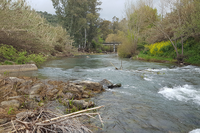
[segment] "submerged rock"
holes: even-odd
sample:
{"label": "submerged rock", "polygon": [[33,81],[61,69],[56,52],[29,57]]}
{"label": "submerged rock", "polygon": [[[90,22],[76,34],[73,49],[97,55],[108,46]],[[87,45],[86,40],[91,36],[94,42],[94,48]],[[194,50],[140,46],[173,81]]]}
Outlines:
{"label": "submerged rock", "polygon": [[113,89],[111,88],[117,88],[121,87],[121,83],[117,83],[119,84],[114,84],[110,86],[107,87],[109,88]]}

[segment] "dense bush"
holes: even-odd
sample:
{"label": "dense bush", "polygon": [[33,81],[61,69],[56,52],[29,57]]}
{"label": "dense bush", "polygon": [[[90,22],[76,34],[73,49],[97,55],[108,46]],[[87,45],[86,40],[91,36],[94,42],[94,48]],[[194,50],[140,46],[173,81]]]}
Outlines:
{"label": "dense bush", "polygon": [[170,42],[171,41],[163,42],[165,41],[161,42],[160,42],[149,45],[145,45],[145,48],[149,49],[150,54],[154,56],[155,55],[163,54],[163,53],[168,51],[168,48],[171,49],[171,45],[172,46]]}
{"label": "dense bush", "polygon": [[40,15],[30,8],[24,0],[17,0],[13,1],[7,0],[1,0],[0,3],[0,16],[1,20],[0,29],[0,43],[6,44],[14,46],[18,50],[23,49],[27,51],[31,51],[35,53],[41,53],[49,54],[51,50],[53,50],[55,45],[63,46],[64,49],[66,45],[71,45],[72,40],[71,39],[67,31],[60,26],[53,26],[50,24],[43,18]]}
{"label": "dense bush", "polygon": [[[150,56],[159,57],[167,58],[171,58],[175,59],[176,58],[176,54],[174,49],[170,42],[161,42],[153,44],[149,45],[146,45],[146,50],[144,50],[143,54]],[[200,42],[195,40],[194,38],[189,38],[184,44],[184,62],[191,64],[200,64]],[[181,52],[181,44],[179,43],[178,42],[177,47],[179,52]]]}
{"label": "dense bush", "polygon": [[24,64],[28,63],[32,61],[33,62],[37,64],[35,65],[39,65],[38,66],[46,60],[46,57],[44,55],[40,54],[29,54],[25,51],[18,52],[15,48],[12,47],[14,46],[5,45],[1,44],[0,47],[0,56],[1,62],[5,62],[2,64],[12,65],[13,63],[20,64]]}

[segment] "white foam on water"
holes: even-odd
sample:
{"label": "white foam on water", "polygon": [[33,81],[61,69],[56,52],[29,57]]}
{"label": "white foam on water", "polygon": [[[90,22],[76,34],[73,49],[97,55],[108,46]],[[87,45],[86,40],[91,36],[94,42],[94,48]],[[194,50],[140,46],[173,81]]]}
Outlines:
{"label": "white foam on water", "polygon": [[152,81],[154,79],[151,77],[145,77],[143,78],[147,81]]}
{"label": "white foam on water", "polygon": [[160,69],[146,69],[147,71],[154,72],[166,71],[170,69],[166,68],[162,68]]}
{"label": "white foam on water", "polygon": [[128,92],[117,90],[111,89],[107,89],[108,91],[115,92],[126,95],[130,96],[134,95]]}
{"label": "white foam on water", "polygon": [[190,133],[200,133],[200,129],[196,129],[189,132]]}
{"label": "white foam on water", "polygon": [[195,68],[194,70],[200,73],[200,68]]}
{"label": "white foam on water", "polygon": [[161,88],[159,92],[158,93],[163,95],[165,97],[170,100],[175,100],[182,101],[186,102],[191,101],[199,105],[200,105],[200,91],[195,90],[195,88],[193,86],[189,85],[185,85],[183,86],[176,86],[172,88],[166,87]]}

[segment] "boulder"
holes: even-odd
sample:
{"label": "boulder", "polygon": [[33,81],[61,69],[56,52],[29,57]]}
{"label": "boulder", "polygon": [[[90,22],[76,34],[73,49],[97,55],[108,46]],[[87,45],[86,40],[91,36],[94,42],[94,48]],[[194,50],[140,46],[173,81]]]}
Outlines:
{"label": "boulder", "polygon": [[26,104],[27,108],[30,109],[34,109],[38,107],[38,103],[34,101],[28,101]]}
{"label": "boulder", "polygon": [[107,88],[108,86],[112,86],[114,84],[112,83],[108,80],[107,79],[103,79],[103,80],[99,82],[102,86]]}
{"label": "boulder", "polygon": [[25,82],[25,80],[17,78],[18,77],[9,77],[9,79],[13,82],[21,82],[21,83]]}
{"label": "boulder", "polygon": [[40,102],[42,99],[43,98],[39,95],[29,95],[30,100],[31,99],[34,99],[35,101]]}
{"label": "boulder", "polygon": [[89,98],[90,96],[86,94],[84,94],[83,93],[82,98]]}
{"label": "boulder", "polygon": [[72,100],[70,99],[74,98],[74,94],[73,94],[69,92],[65,94],[64,97],[65,98],[68,100]]}
{"label": "boulder", "polygon": [[[1,119],[0,120],[0,125],[3,124],[7,123],[8,122],[8,118],[3,118]],[[0,131],[1,131],[1,130],[0,129]]]}
{"label": "boulder", "polygon": [[1,102],[1,105],[5,107],[9,107],[18,108],[20,107],[20,102],[17,100],[12,100],[8,101],[5,101]]}
{"label": "boulder", "polygon": [[53,97],[57,97],[57,93],[60,91],[55,88],[52,89],[48,89],[46,93],[47,97],[50,99],[55,98]]}
{"label": "boulder", "polygon": [[121,87],[121,83],[117,83],[119,84],[114,84],[110,86],[107,87],[109,88],[113,89],[111,88],[117,88]]}
{"label": "boulder", "polygon": [[38,83],[40,84],[37,84],[33,86],[29,89],[25,87],[23,87],[19,90],[17,91],[22,92],[29,95],[35,95],[39,94],[42,90],[44,86],[44,84],[42,83]]}
{"label": "boulder", "polygon": [[103,87],[100,83],[96,82],[88,81],[82,81],[78,83],[75,84],[80,85],[85,89],[88,90],[90,90],[99,92],[104,91]]}
{"label": "boulder", "polygon": [[81,93],[82,94],[84,90],[82,86],[74,84],[75,83],[70,83],[65,86],[64,87],[63,92],[66,93],[70,92],[73,93]]}
{"label": "boulder", "polygon": [[[90,101],[91,102],[86,102],[83,100],[75,100],[71,101],[72,104],[79,109],[83,109],[88,108],[94,106],[94,103]],[[66,103],[70,104],[70,101],[68,100],[66,100]]]}

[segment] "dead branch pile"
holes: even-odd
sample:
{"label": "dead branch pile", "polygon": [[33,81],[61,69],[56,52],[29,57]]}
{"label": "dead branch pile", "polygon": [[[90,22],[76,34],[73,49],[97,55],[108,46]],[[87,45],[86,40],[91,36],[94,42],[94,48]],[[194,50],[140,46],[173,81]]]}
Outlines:
{"label": "dead branch pile", "polygon": [[84,110],[72,113],[71,114],[61,115],[55,113],[43,108],[38,110],[34,112],[29,111],[27,112],[23,112],[18,114],[16,120],[15,120],[3,125],[0,125],[0,132],[23,133],[68,133],[66,132],[75,133],[92,133],[92,131],[82,124],[81,123],[78,119],[78,117],[87,116],[87,117],[96,118],[93,116],[98,116],[98,117],[102,125],[103,123],[99,113],[88,113],[88,111],[93,111],[101,108],[104,106],[99,106],[101,107],[97,107]]}

